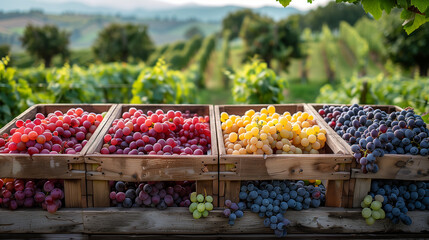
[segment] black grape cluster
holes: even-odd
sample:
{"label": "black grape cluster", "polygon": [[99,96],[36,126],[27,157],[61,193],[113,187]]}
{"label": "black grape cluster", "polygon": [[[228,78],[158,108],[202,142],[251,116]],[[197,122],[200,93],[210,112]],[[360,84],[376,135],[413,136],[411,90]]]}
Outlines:
{"label": "black grape cluster", "polygon": [[363,173],[371,172],[376,173],[380,169],[376,163],[376,158],[384,156],[384,154],[406,154],[427,156],[429,153],[429,130],[426,126],[420,115],[415,114],[412,109],[404,110],[400,112],[387,113],[378,109],[374,109],[369,106],[360,106],[356,104],[349,107],[345,106],[338,107],[325,105],[318,112],[324,119],[344,140],[350,144],[357,163],[361,165],[361,169]]}
{"label": "black grape cluster", "polygon": [[323,185],[316,186],[312,185],[305,185],[304,181],[299,181],[295,182],[289,181],[281,181],[276,180],[272,181],[251,181],[243,182],[241,188],[239,195],[240,201],[238,205],[239,210],[244,211],[245,209],[249,209],[253,212],[259,214],[260,218],[264,218],[264,225],[272,229],[277,237],[283,237],[287,235],[286,227],[290,224],[289,220],[285,219],[284,215],[288,209],[298,210],[298,211],[312,207],[316,208],[323,204],[325,200],[325,189]]}
{"label": "black grape cluster", "polygon": [[385,199],[382,203],[386,218],[389,218],[394,224],[401,222],[407,225],[412,225],[412,219],[407,214],[408,211],[419,210],[429,210],[429,182],[414,182],[408,181],[386,180],[373,180],[371,186],[371,190],[369,194],[373,197],[376,195],[381,195]]}
{"label": "black grape cluster", "polygon": [[186,181],[176,182],[152,182],[140,183],[116,181],[118,182],[110,181],[111,191],[109,196],[111,200],[111,206],[128,208],[135,207],[155,207],[161,210],[163,210],[169,207],[188,207],[191,203],[189,195],[195,190],[195,182]]}
{"label": "black grape cluster", "polygon": [[234,225],[237,218],[239,218],[243,217],[244,214],[243,209],[239,209],[239,207],[237,203],[234,203],[230,200],[226,200],[225,203],[225,207],[226,207],[223,213],[224,213],[224,216],[229,218],[229,225],[233,226]]}

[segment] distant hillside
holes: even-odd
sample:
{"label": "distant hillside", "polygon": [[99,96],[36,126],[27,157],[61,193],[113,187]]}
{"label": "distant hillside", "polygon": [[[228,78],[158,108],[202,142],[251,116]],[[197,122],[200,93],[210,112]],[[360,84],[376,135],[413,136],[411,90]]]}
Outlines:
{"label": "distant hillside", "polygon": [[[57,3],[53,1],[39,0],[3,0],[0,9],[6,12],[15,11],[29,11],[34,9],[41,10],[46,13],[55,14],[72,13],[89,14],[110,15],[133,16],[139,18],[154,18],[183,20],[194,19],[202,21],[207,21],[220,22],[228,13],[243,8],[238,6],[223,6],[219,7],[205,6],[193,4],[183,5],[182,6],[165,3],[159,0],[144,0],[144,7],[133,9],[121,9],[96,6],[91,6],[81,3],[72,1],[68,2]],[[276,7],[264,7],[260,8],[255,8],[254,11],[267,15],[277,20],[284,18],[294,13],[299,13],[300,11],[291,7],[286,8]]]}
{"label": "distant hillside", "polygon": [[[207,35],[213,34],[221,29],[221,20],[229,13],[243,8],[235,6],[212,7],[192,5],[177,7],[168,5],[161,9],[153,5],[154,9],[138,9],[126,11],[122,11],[118,15],[117,10],[109,8],[92,7],[84,4],[72,2],[60,4],[58,3],[42,4],[36,0],[3,1],[0,10],[7,10],[0,13],[0,44],[8,44],[12,45],[14,51],[21,49],[19,38],[26,25],[30,24],[38,25],[53,24],[72,33],[71,38],[71,47],[75,49],[82,48],[87,48],[91,46],[100,30],[111,23],[116,22],[129,22],[149,25],[149,33],[156,44],[160,45],[184,39],[184,34],[186,30],[193,26],[197,26]],[[297,9],[289,8],[263,7],[252,10],[263,15],[269,16],[277,20],[284,18],[292,14],[301,13]],[[155,0],[149,1],[160,2]]]}

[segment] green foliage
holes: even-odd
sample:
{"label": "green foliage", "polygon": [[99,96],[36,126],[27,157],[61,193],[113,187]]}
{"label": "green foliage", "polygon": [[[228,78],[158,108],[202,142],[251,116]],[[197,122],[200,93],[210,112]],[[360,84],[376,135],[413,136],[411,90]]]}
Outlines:
{"label": "green foliage", "polygon": [[10,46],[6,44],[1,44],[0,47],[0,58],[2,58],[10,54]]}
{"label": "green foliage", "polygon": [[164,53],[168,50],[169,46],[167,43],[166,45],[159,47],[151,54],[146,62],[147,65],[150,66],[154,66],[158,60],[160,58],[161,58]]}
{"label": "green foliage", "polygon": [[[367,104],[378,104],[397,105],[404,108],[410,106],[416,109],[419,113],[428,112],[429,110],[429,87],[429,78],[423,78],[409,79],[398,76],[387,78],[381,74],[374,78],[362,78],[354,77],[342,80],[340,84],[334,87],[328,84],[322,87],[320,91],[320,94],[316,101],[322,103],[345,103],[350,104],[354,103]],[[364,83],[366,83],[366,87],[364,87]]]}
{"label": "green foliage", "polygon": [[[382,15],[383,11],[389,14],[393,8],[398,8],[402,9],[401,19],[404,19],[403,27],[405,31],[409,34],[416,30],[422,25],[429,21],[429,1],[425,0],[399,0],[395,1],[391,0],[336,0],[337,3],[345,2],[352,3],[356,4],[361,3],[365,11],[371,14],[375,19],[379,19]],[[275,0],[280,2],[284,7],[288,6],[292,0]],[[313,2],[310,0],[308,0],[308,2]]]}
{"label": "green foliage", "polygon": [[367,41],[370,51],[380,56],[385,56],[386,54],[386,46],[384,46],[383,42],[384,36],[379,26],[381,24],[380,23],[373,20],[371,20],[367,18],[362,18],[355,24],[355,28],[359,35]]}
{"label": "green foliage", "polygon": [[387,50],[390,58],[395,62],[407,69],[411,69],[418,65],[421,76],[428,76],[429,62],[429,52],[427,51],[429,48],[429,26],[427,25],[421,27],[409,35],[402,31],[400,22],[392,17],[386,19],[384,26],[385,44],[391,46]]}
{"label": "green foliage", "polygon": [[230,36],[230,40],[239,37],[243,22],[246,17],[251,19],[260,17],[260,15],[256,13],[249,9],[243,9],[233,12],[229,13],[222,21],[222,31],[224,32],[228,30],[231,32]]}
{"label": "green foliage", "polygon": [[98,59],[104,62],[112,62],[117,61],[128,62],[130,56],[131,57],[141,60],[146,61],[154,48],[154,45],[149,36],[147,26],[143,25],[125,24],[111,24],[105,28],[100,32],[96,41],[93,46],[93,50]]}
{"label": "green foliage", "polygon": [[[231,31],[227,30],[224,33],[223,31],[222,44],[222,48],[220,53],[219,62],[220,60],[219,66],[223,69],[220,71],[231,70],[229,66],[230,66],[229,62],[230,54],[230,45],[229,38],[230,40]],[[228,89],[230,84],[229,82],[229,78],[226,76],[222,74],[222,78],[224,87],[226,89]]]}
{"label": "green foliage", "polygon": [[322,31],[320,39],[323,53],[325,58],[325,60],[327,63],[327,76],[328,78],[331,82],[335,80],[335,74],[338,56],[338,49],[337,42],[332,33],[327,25],[322,26]]}
{"label": "green foliage", "polygon": [[365,70],[367,63],[368,56],[369,50],[368,43],[365,39],[360,36],[356,29],[351,26],[345,22],[341,22],[340,25],[340,31],[339,38],[345,43],[346,43],[350,50],[352,51],[356,58],[358,65],[361,70]]}
{"label": "green foliage", "polygon": [[190,39],[191,39],[196,36],[204,37],[204,34],[202,30],[197,26],[193,26],[191,27],[185,32],[184,37],[189,40]]}
{"label": "green foliage", "polygon": [[338,4],[334,2],[329,2],[326,6],[317,8],[310,11],[304,15],[303,14],[299,14],[292,16],[299,20],[300,26],[302,29],[307,27],[314,31],[321,31],[323,25],[327,25],[331,29],[338,29],[340,22],[344,21],[350,24],[350,25],[354,25],[359,19],[364,18],[366,14],[361,5],[359,4],[343,4],[345,3]]}
{"label": "green foliage", "polygon": [[273,70],[268,68],[266,63],[257,60],[253,60],[250,63],[243,65],[242,69],[234,73],[227,72],[228,77],[233,81],[233,87],[232,92],[235,103],[264,104],[272,104],[279,103],[284,99],[284,95],[283,91],[287,88],[287,81],[284,79],[278,78]]}
{"label": "green foliage", "polygon": [[69,51],[68,48],[70,33],[64,31],[60,31],[57,26],[51,25],[47,25],[39,27],[38,26],[28,25],[25,29],[23,35],[21,39],[23,47],[29,52],[29,54],[44,61],[46,67],[51,67],[52,58],[56,55],[61,55],[64,61],[69,55]]}
{"label": "green foliage", "polygon": [[151,68],[143,69],[138,78],[134,83],[132,89],[133,99],[132,97],[131,103],[171,103],[169,104],[178,103],[193,103],[195,100],[195,85],[191,82],[179,71],[169,70],[167,65],[161,58],[157,63],[155,67]]}
{"label": "green foliage", "polygon": [[240,35],[245,44],[245,52],[243,60],[245,61],[257,55],[265,61],[270,67],[271,60],[275,59],[278,60],[282,67],[285,68],[290,64],[291,57],[300,57],[299,44],[299,37],[300,35],[297,29],[298,25],[297,23],[286,19],[276,23],[271,18],[263,17],[259,17],[256,19],[246,17],[243,23]]}
{"label": "green foliage", "polygon": [[7,66],[9,59],[7,56],[0,61],[0,126],[5,124],[13,118],[31,105],[31,100],[32,90],[25,81],[15,79],[15,74],[16,70],[12,68],[8,68]]}
{"label": "green foliage", "polygon": [[197,35],[185,43],[187,44],[184,46],[183,50],[176,50],[170,53],[166,54],[166,58],[165,56],[166,61],[170,64],[172,69],[180,70],[186,67],[190,61],[198,51],[202,45],[203,39],[200,35]]}
{"label": "green foliage", "polygon": [[187,74],[190,79],[195,83],[198,88],[205,88],[204,75],[204,73],[208,64],[208,62],[212,53],[215,49],[216,45],[216,37],[217,36],[213,35],[204,39],[202,46],[195,57],[193,61],[193,64],[190,66]]}

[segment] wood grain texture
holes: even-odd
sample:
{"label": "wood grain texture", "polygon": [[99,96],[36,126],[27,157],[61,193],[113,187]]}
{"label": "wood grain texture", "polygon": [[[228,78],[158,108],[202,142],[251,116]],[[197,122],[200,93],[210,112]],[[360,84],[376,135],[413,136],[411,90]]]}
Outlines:
{"label": "wood grain texture", "polygon": [[[249,212],[245,212],[244,217],[236,222],[234,226],[229,226],[226,219],[222,216],[222,210],[213,210],[207,218],[194,220],[187,209],[179,208],[169,208],[164,211],[142,209],[128,210],[109,208],[105,209],[93,210],[89,209],[84,211],[84,224],[86,233],[145,234],[236,234],[244,233],[249,234],[272,234],[272,230],[268,229],[263,226],[263,220],[255,214]],[[289,233],[377,233],[394,232],[417,233],[429,231],[429,215],[422,211],[410,212],[410,216],[413,220],[413,225],[407,226],[400,224],[395,225],[386,220],[378,220],[373,226],[367,226],[362,217],[359,209],[348,210],[340,208],[319,208],[306,211],[288,211],[285,216],[291,221],[291,225],[288,229]],[[113,215],[116,221],[111,221]]]}
{"label": "wood grain texture", "polygon": [[[62,209],[53,214],[40,210],[22,210],[12,211],[0,209],[0,233],[75,233],[98,234],[159,234],[163,235],[186,234],[200,234],[204,235],[211,234],[272,234],[272,230],[263,227],[263,220],[253,213],[246,211],[243,218],[239,219],[234,226],[229,226],[220,209],[213,210],[207,218],[195,220],[186,208],[171,208],[161,211],[156,209],[140,208],[134,209],[112,208],[102,208],[100,209]],[[429,215],[423,211],[408,212],[413,221],[411,227],[401,224],[393,224],[388,220],[377,220],[374,225],[368,226],[362,218],[360,209],[349,209],[321,207],[321,208],[299,211],[288,211],[285,216],[291,221],[291,225],[288,229],[288,233],[293,234],[363,234],[424,233],[429,234]]]}
{"label": "wood grain texture", "polygon": [[83,222],[83,213],[81,209],[65,209],[63,208],[53,214],[47,212],[39,209],[18,210],[12,211],[1,209],[0,212],[0,232],[3,233],[81,233],[84,231]]}
{"label": "wood grain texture", "polygon": [[83,173],[84,176],[86,171],[74,171],[74,164],[80,163],[84,163],[84,155],[88,149],[94,142],[97,134],[103,127],[110,115],[116,107],[116,105],[108,104],[43,104],[39,105],[35,105],[26,110],[0,130],[0,134],[7,133],[15,126],[16,121],[20,119],[24,120],[29,119],[34,119],[37,113],[43,113],[45,116],[58,110],[65,112],[71,108],[81,107],[85,111],[97,113],[107,112],[103,120],[86,145],[79,154],[39,154],[31,156],[28,154],[0,154],[0,176],[5,177],[13,177],[20,178],[24,177],[29,178],[50,178],[73,179],[81,178]]}
{"label": "wood grain texture", "polygon": [[353,207],[359,207],[362,205],[360,205],[366,195],[367,195],[371,188],[371,179],[365,178],[361,179],[356,179],[355,181],[353,195]]}

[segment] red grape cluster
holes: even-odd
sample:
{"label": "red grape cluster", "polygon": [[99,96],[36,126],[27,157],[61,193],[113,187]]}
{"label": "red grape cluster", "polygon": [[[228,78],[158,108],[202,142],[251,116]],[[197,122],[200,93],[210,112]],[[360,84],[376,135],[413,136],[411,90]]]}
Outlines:
{"label": "red grape cluster", "polygon": [[55,213],[63,204],[62,199],[64,199],[63,182],[55,180],[33,180],[11,179],[0,179],[0,185],[1,189],[0,196],[0,206],[14,210],[20,207],[30,208],[33,207],[41,207],[51,213]]}
{"label": "red grape cluster", "polygon": [[41,113],[37,113],[33,122],[29,119],[25,120],[18,120],[16,123],[16,128],[11,128],[10,135],[4,134],[0,139],[0,153],[27,153],[31,155],[36,154],[75,154],[81,151],[97,128],[103,119],[103,115],[99,114],[84,112],[83,108],[72,108],[64,114],[60,110],[50,114],[46,117]]}
{"label": "red grape cluster", "polygon": [[188,111],[184,112],[169,110],[165,114],[163,110],[149,111],[146,114],[141,110],[131,107],[128,112],[124,112],[121,119],[116,119],[107,133],[104,137],[104,144],[101,150],[101,154],[158,155],[205,155],[211,147],[210,129],[209,116],[199,116],[196,114],[192,114]]}
{"label": "red grape cluster", "polygon": [[138,207],[155,207],[161,210],[165,209],[168,207],[188,207],[191,203],[189,197],[191,192],[195,191],[195,182],[188,181],[176,182],[156,182],[138,183],[124,182],[120,181],[116,182],[110,181],[111,191],[109,196],[111,200],[111,205],[125,208]]}

